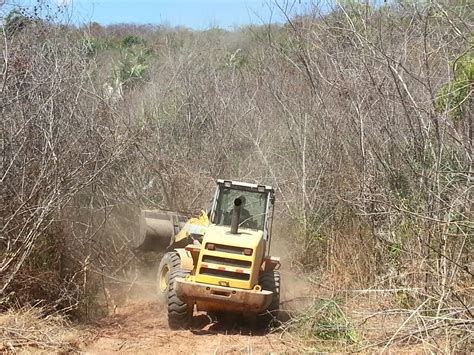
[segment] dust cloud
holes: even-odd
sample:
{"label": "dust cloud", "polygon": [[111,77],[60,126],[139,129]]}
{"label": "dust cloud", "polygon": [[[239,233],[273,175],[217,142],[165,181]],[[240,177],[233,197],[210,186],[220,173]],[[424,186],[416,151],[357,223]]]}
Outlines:
{"label": "dust cloud", "polygon": [[294,241],[289,238],[285,238],[283,233],[279,233],[273,237],[271,248],[271,255],[274,256],[280,257],[281,265],[280,271],[281,277],[281,302],[282,318],[288,318],[292,314],[302,310],[313,302],[315,292],[314,287],[308,279],[307,276],[297,271],[293,264],[294,257],[293,252],[294,248],[292,244]]}
{"label": "dust cloud", "polygon": [[[121,269],[121,272],[105,277],[102,292],[99,292],[98,297],[101,305],[103,305],[109,315],[115,314],[118,308],[141,303],[146,304],[153,303],[158,305],[161,301],[158,295],[157,284],[158,269],[163,253],[151,252],[144,253],[134,252],[133,262]],[[272,239],[270,251],[272,256],[280,257],[281,263],[281,306],[283,320],[304,309],[314,301],[315,287],[308,279],[307,275],[298,270],[294,264],[294,236],[291,234],[295,229],[287,225],[281,226],[276,222]],[[106,229],[110,238],[116,243],[124,242],[123,234],[125,234],[133,238],[132,233],[138,233],[138,223],[130,223],[131,219],[138,220],[138,210],[125,206],[115,212],[109,219]],[[157,312],[164,315],[165,312]]]}

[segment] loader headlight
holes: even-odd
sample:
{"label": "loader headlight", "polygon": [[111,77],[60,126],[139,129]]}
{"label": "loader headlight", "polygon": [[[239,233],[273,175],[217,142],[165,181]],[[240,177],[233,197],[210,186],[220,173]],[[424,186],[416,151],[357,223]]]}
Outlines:
{"label": "loader headlight", "polygon": [[247,248],[243,250],[243,254],[247,256],[251,256],[253,252],[252,249],[249,249]]}

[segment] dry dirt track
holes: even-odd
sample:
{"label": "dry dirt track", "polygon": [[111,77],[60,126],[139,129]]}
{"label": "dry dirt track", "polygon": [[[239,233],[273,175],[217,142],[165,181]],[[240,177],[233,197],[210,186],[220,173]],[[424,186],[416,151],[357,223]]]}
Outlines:
{"label": "dry dirt track", "polygon": [[130,353],[161,353],[165,354],[174,353],[197,354],[270,353],[294,352],[298,350],[280,338],[280,334],[252,334],[247,327],[238,325],[238,320],[228,320],[224,324],[212,323],[206,315],[195,315],[192,328],[188,330],[173,331],[168,328],[163,306],[155,302],[148,301],[133,303],[116,309],[115,315],[107,317],[94,326],[92,340],[82,349],[85,353],[110,354],[119,352]]}

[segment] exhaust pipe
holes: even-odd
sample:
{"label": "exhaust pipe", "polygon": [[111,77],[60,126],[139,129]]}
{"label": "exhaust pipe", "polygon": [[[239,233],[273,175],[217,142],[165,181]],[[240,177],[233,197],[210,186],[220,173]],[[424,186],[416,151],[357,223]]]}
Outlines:
{"label": "exhaust pipe", "polygon": [[233,234],[238,234],[238,229],[240,221],[240,212],[242,201],[239,197],[234,200],[234,207],[232,212],[231,227],[230,232]]}

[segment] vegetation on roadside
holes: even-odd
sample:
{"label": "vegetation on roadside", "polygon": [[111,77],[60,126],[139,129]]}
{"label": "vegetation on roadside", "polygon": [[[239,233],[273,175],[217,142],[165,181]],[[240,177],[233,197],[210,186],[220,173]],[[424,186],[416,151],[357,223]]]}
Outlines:
{"label": "vegetation on roadside", "polygon": [[[395,329],[386,342],[418,341],[437,347],[431,335],[441,331],[460,349],[472,335],[473,220],[472,216],[473,164],[473,85],[472,16],[468,1],[392,2],[376,7],[355,1],[343,1],[288,19],[284,25],[253,25],[229,31],[214,29],[203,31],[153,26],[87,24],[78,28],[60,23],[61,12],[51,10],[46,18],[41,10],[14,9],[2,23],[0,97],[2,153],[0,251],[1,309],[35,304],[82,319],[104,314],[95,301],[98,293],[108,302],[114,284],[136,278],[139,256],[129,247],[133,234],[138,232],[138,209],[145,206],[192,212],[204,207],[213,179],[222,177],[271,184],[277,188],[278,230],[292,231],[285,235],[294,251],[293,264],[336,295],[339,289],[381,289],[392,295],[389,303],[408,324],[415,319],[421,331],[410,328],[412,336]],[[346,344],[363,342],[364,335],[349,316],[344,304],[330,300],[316,304],[286,325],[304,338],[329,340]]]}
{"label": "vegetation on roadside", "polygon": [[359,341],[359,337],[354,326],[350,321],[338,302],[332,299],[318,301],[317,302],[303,310],[281,326],[282,330],[289,332],[297,336],[315,351],[326,351],[343,347],[351,346]]}
{"label": "vegetation on roadside", "polygon": [[9,353],[22,352],[38,351],[38,349],[49,352],[65,352],[78,351],[81,342],[84,335],[74,328],[66,318],[62,315],[53,315],[49,314],[39,307],[30,307],[17,310],[11,310],[0,314],[0,351]]}

